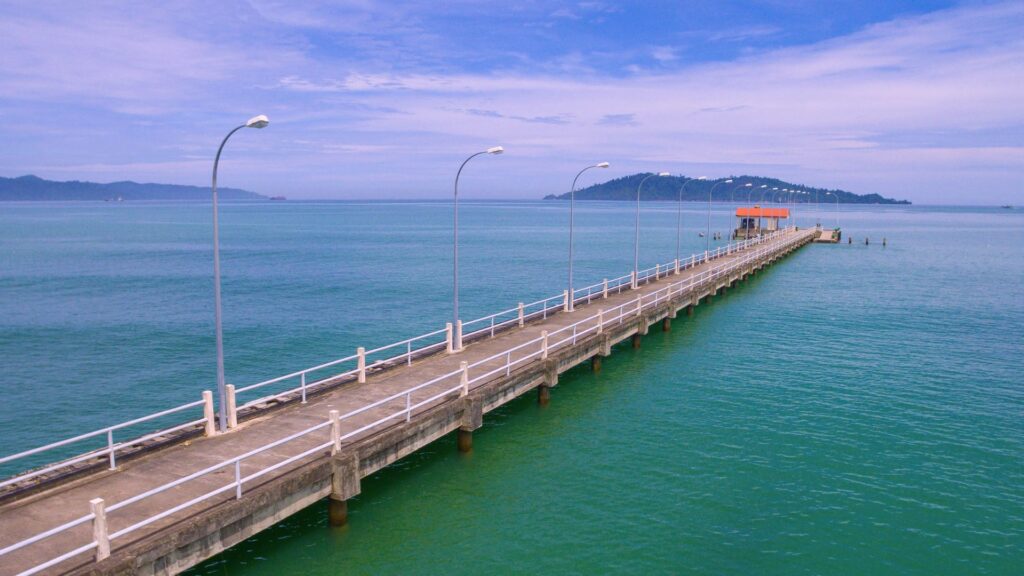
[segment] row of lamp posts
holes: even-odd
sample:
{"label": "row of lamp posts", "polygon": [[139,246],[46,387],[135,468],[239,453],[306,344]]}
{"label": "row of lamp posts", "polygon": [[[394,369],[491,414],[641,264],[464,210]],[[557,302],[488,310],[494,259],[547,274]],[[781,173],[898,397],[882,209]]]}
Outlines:
{"label": "row of lamp posts", "polygon": [[[227,430],[227,424],[222,319],[217,190],[217,171],[222,151],[229,138],[243,128],[264,128],[270,123],[266,115],[258,115],[230,131],[220,144],[214,162],[212,180],[215,319],[217,366],[218,414],[220,429]],[[503,146],[496,146],[470,155],[460,166],[454,183],[453,222],[453,324],[456,328],[453,335],[453,350],[462,350],[462,333],[459,314],[458,221],[458,184],[463,169],[470,160],[482,155],[498,155],[504,152]],[[579,178],[586,171],[595,168],[609,168],[609,162],[602,162],[583,168],[574,178],[570,196],[568,283],[568,310],[572,312],[574,299],[573,276],[574,230],[574,206],[576,185]],[[668,172],[647,174],[638,184],[635,223],[634,250],[634,266],[631,285],[636,288],[639,270],[639,222],[641,191],[642,186],[649,178],[670,176]],[[682,215],[681,210],[683,191],[690,181],[707,181],[707,176],[685,180],[679,190],[677,210],[677,226],[676,259],[680,258],[681,229]],[[733,183],[732,178],[716,182],[709,191],[706,239],[706,249],[710,251],[711,219],[711,205],[713,192],[720,185]],[[762,190],[762,203],[765,193],[779,191],[778,187],[768,190],[767,184],[757,188]],[[743,186],[751,189],[748,193],[748,203],[754,188],[750,182]],[[836,196],[837,214],[836,220],[838,225],[838,196]],[[784,188],[781,192],[796,192]]]}

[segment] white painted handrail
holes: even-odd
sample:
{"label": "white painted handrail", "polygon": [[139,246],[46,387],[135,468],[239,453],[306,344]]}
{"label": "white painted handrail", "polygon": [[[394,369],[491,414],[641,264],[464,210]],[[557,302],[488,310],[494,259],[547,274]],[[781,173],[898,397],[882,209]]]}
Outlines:
{"label": "white painted handrail", "polygon": [[[331,419],[116,503],[106,507],[106,515],[181,485],[229,467],[234,467],[234,479],[229,483],[154,514],[110,534],[108,540],[115,540],[180,511],[233,490],[235,498],[241,498],[245,483],[335,446],[339,441],[346,440],[402,417],[408,421],[415,410],[429,405],[449,395],[464,393],[464,387],[490,378],[502,372],[509,374],[514,366],[574,343],[580,338],[639,314],[648,307],[655,307],[674,296],[709,284],[750,262],[799,242],[800,236],[747,252],[745,248],[769,242],[790,229],[786,228],[761,238],[746,241],[736,248],[711,253],[714,258],[744,250],[743,256],[675,282],[614,307],[602,310],[574,323],[471,363],[463,363],[465,367],[436,377],[337,417],[339,422],[404,398],[401,409],[335,438],[329,437],[334,424]],[[325,441],[294,455],[244,476],[240,471],[244,462],[284,444],[318,433],[328,436]],[[1,549],[0,557],[95,519],[97,515],[90,513]],[[25,576],[36,573],[69,558],[96,548],[98,543],[93,541],[20,573]],[[444,381],[455,381],[443,389],[416,403],[412,403],[412,394]],[[196,406],[200,401],[111,427],[115,429]],[[465,372],[474,373],[474,369],[503,358],[503,364],[468,379],[466,385],[459,380]],[[280,377],[276,381],[335,365],[353,358],[348,357]],[[417,337],[374,350],[381,351],[422,338]],[[546,306],[554,297],[532,303]],[[109,429],[104,429],[82,437],[91,437]],[[698,257],[691,257],[691,265],[701,261]],[[245,388],[252,389],[266,383],[259,383]],[[36,453],[48,447],[29,452]],[[76,438],[61,442],[74,442]]]}

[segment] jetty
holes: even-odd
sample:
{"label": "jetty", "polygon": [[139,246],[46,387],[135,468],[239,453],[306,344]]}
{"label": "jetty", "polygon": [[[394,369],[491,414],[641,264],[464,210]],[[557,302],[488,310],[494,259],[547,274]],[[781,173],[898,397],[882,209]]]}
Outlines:
{"label": "jetty", "polygon": [[[217,428],[211,392],[204,392],[194,401],[147,416],[0,459],[6,465],[91,439],[104,445],[86,453],[23,472],[0,483],[0,575],[59,574],[178,574],[309,506],[323,502],[331,525],[347,523],[347,501],[360,493],[360,480],[436,440],[454,435],[457,450],[472,451],[473,431],[484,425],[484,414],[535,390],[539,402],[547,404],[562,372],[586,362],[596,371],[620,342],[637,348],[652,329],[668,331],[680,313],[687,315],[757,272],[819,238],[822,230],[788,227],[776,231],[561,294],[371,350],[357,349],[355,354],[255,384],[227,389],[227,429]],[[121,439],[128,426],[181,415],[181,422],[141,436]]]}

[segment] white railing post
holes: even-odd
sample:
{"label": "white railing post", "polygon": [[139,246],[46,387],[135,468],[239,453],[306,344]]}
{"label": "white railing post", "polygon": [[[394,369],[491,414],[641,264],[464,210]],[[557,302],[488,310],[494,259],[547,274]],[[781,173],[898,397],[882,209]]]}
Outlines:
{"label": "white railing post", "polygon": [[456,352],[461,352],[463,348],[463,324],[461,320],[457,320],[455,328],[454,344],[454,348]]}
{"label": "white railing post", "polygon": [[446,324],[446,353],[450,354],[454,353],[453,340],[453,326],[450,322]]}
{"label": "white railing post", "polygon": [[212,391],[202,391],[202,397],[204,404],[205,436],[209,437],[216,434],[216,427],[215,414],[213,404]]}
{"label": "white railing post", "polygon": [[546,330],[541,332],[541,336],[542,340],[541,345],[541,360],[546,360],[548,357],[548,333]]}
{"label": "white railing post", "polygon": [[105,501],[101,498],[95,498],[90,501],[90,508],[91,512],[94,516],[93,521],[93,540],[96,544],[96,561],[98,562],[107,558],[110,556],[110,547],[109,538],[105,508]]}
{"label": "white railing post", "polygon": [[329,410],[329,419],[331,426],[332,455],[339,452],[341,448],[341,424],[338,410]]}
{"label": "white railing post", "polygon": [[608,281],[606,278],[603,280],[602,289],[602,298],[607,299],[608,297]]}
{"label": "white railing post", "polygon": [[518,305],[518,326],[523,328],[524,324],[524,305],[521,301]]}
{"label": "white railing post", "polygon": [[241,499],[242,495],[242,488],[241,465],[241,459],[235,460],[234,465],[235,484],[236,492],[236,499]]}
{"label": "white railing post", "polygon": [[460,397],[464,397],[468,395],[469,389],[469,385],[468,362],[462,361],[460,364],[460,368],[461,372],[460,377],[460,383],[462,388],[460,393]]}
{"label": "white railing post", "polygon": [[407,423],[411,421],[411,411],[412,407],[411,398],[411,392],[406,394],[406,409],[405,407],[406,416],[405,420]]}
{"label": "white railing post", "polygon": [[603,318],[604,310],[599,308],[598,313],[598,321],[597,334],[603,334],[603,325],[604,321]]}
{"label": "white railing post", "polygon": [[674,275],[678,275],[680,271],[680,263],[678,258],[677,257],[674,261]]}
{"label": "white railing post", "polygon": [[637,308],[636,309],[636,315],[640,317],[642,310],[642,295],[639,295],[636,299]]}
{"label": "white railing post", "polygon": [[709,253],[706,249],[704,256],[704,262],[708,262],[709,260]]}
{"label": "white railing post", "polygon": [[411,340],[407,342],[407,365],[411,367],[412,359],[412,342]]}
{"label": "white railing post", "polygon": [[630,275],[631,281],[631,289],[636,289],[637,287],[637,282],[638,272],[636,271],[631,271]]}
{"label": "white railing post", "polygon": [[660,264],[656,263],[655,270],[655,280],[657,281],[660,277]]}
{"label": "white railing post", "polygon": [[307,403],[306,377],[306,372],[302,372],[300,376],[301,400],[303,404]]}
{"label": "white railing post", "polygon": [[108,428],[107,433],[108,452],[109,464],[109,470],[116,470],[116,462],[114,445],[113,440],[113,430]]}
{"label": "white railing post", "polygon": [[357,358],[358,380],[359,383],[366,383],[366,356],[364,347],[357,347]]}
{"label": "white railing post", "polygon": [[226,400],[227,423],[229,430],[237,427],[236,391],[233,384],[227,384],[225,392]]}
{"label": "white railing post", "polygon": [[573,312],[572,304],[572,300],[569,293],[569,289],[563,290],[563,312]]}

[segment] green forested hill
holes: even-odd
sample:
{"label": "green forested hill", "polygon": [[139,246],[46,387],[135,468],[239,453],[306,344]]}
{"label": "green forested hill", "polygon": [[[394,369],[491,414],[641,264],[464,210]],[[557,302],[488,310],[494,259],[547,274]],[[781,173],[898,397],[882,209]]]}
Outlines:
{"label": "green forested hill", "polygon": [[[876,204],[910,204],[909,201],[886,198],[876,194],[857,194],[842,190],[816,188],[788,182],[773,178],[746,175],[702,181],[680,176],[654,177],[647,180],[641,193],[641,200],[677,200],[682,184],[687,181],[683,194],[683,199],[693,201],[707,201],[709,192],[715,184],[713,201],[746,201],[749,195],[752,202],[760,199],[762,193],[773,188],[807,191],[809,195],[800,197],[805,201],[815,201],[816,194],[818,202],[835,202],[834,196],[826,196],[826,191],[836,195],[841,203]],[[578,200],[635,200],[639,183],[647,174],[642,173],[619,178],[578,190],[575,195]],[[569,192],[559,195],[549,195],[544,199],[569,199]],[[734,180],[730,185],[723,182],[728,179]],[[778,198],[783,196],[778,192],[773,192]],[[752,187],[745,187],[745,183],[751,183]],[[768,189],[760,189],[765,184]]]}

